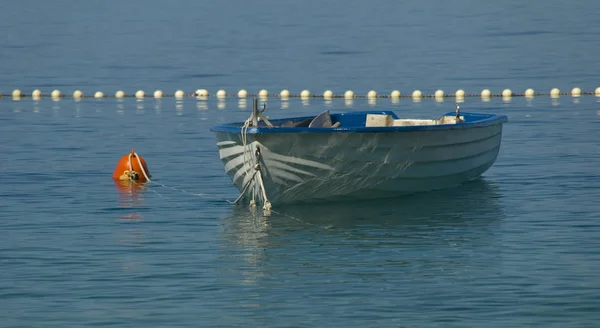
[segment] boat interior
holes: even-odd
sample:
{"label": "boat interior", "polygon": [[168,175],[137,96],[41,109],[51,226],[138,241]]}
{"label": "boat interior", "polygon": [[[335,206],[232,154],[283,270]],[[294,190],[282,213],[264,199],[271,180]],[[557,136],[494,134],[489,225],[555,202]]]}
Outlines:
{"label": "boat interior", "polygon": [[251,128],[260,128],[255,133],[275,133],[308,132],[312,129],[316,132],[326,132],[330,129],[337,129],[337,131],[353,131],[380,132],[388,129],[392,131],[399,130],[412,130],[458,128],[480,126],[491,124],[500,124],[507,121],[507,116],[487,113],[461,113],[457,105],[456,111],[448,112],[437,118],[399,118],[392,110],[379,110],[333,113],[326,110],[317,115],[291,118],[272,119],[263,115],[264,110],[260,111],[255,109],[250,119],[244,122],[230,123],[212,126],[211,130],[216,132],[237,133],[240,128],[248,127],[249,122]]}
{"label": "boat interior", "polygon": [[274,127],[294,127],[311,128],[364,127],[386,127],[409,126],[426,126],[446,124],[455,124],[464,122],[464,117],[455,115],[445,115],[437,119],[399,119],[396,114],[390,111],[372,112],[356,112],[336,114],[332,114],[327,110],[318,115],[311,117],[305,117],[296,119],[278,120],[271,121]]}

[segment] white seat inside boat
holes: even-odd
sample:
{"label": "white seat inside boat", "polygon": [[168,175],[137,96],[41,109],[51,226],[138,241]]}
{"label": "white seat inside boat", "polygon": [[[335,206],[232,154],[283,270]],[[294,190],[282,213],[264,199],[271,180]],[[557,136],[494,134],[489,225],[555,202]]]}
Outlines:
{"label": "white seat inside boat", "polygon": [[462,116],[460,116],[458,120],[457,120],[456,116],[444,116],[440,118],[439,123],[440,124],[454,124],[462,122],[464,122],[464,117]]}
{"label": "white seat inside boat", "polygon": [[444,124],[455,124],[460,122],[464,122],[464,117],[462,116],[458,119],[454,116],[442,116],[439,120],[427,119],[393,119],[392,115],[380,114],[367,114],[365,126],[368,127],[375,127],[398,126],[424,126]]}
{"label": "white seat inside boat", "polygon": [[425,119],[398,119],[393,121],[393,126],[416,126],[431,125],[435,125],[439,124],[437,120]]}
{"label": "white seat inside boat", "polygon": [[391,115],[381,114],[367,114],[366,117],[365,127],[376,127],[393,126],[394,120],[392,116]]}

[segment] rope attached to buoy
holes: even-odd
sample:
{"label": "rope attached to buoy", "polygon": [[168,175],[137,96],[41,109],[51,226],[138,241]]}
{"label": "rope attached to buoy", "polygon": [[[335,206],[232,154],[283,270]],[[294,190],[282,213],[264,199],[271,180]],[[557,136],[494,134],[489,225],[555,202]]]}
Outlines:
{"label": "rope attached to buoy", "polygon": [[[162,184],[151,180],[151,176],[148,170],[146,162],[133,148],[130,153],[122,157],[118,162],[113,173],[113,178],[118,182],[126,182],[140,186],[155,185],[194,196],[231,203],[231,201],[222,197],[216,197],[211,195],[200,193],[196,193]],[[243,193],[233,203],[237,204],[242,197],[246,192],[252,181],[261,171],[256,170],[251,178],[246,185]],[[264,186],[262,182],[262,177],[260,177],[259,183],[263,191],[262,195],[265,200],[265,211],[269,210],[271,206],[264,191]],[[151,190],[162,198],[163,196],[153,189]]]}
{"label": "rope attached to buoy", "polygon": [[130,168],[131,166],[131,159],[132,155],[136,158],[139,166],[147,182],[151,182],[151,181],[144,167],[146,165],[142,165],[140,158],[140,156],[138,156],[132,149],[132,153],[129,154]]}
{"label": "rope attached to buoy", "polygon": [[[125,180],[141,182],[150,182],[150,177],[145,160],[140,156],[132,149],[130,153],[122,157],[117,164],[113,173],[113,179],[118,180],[124,181]],[[136,158],[137,162],[132,162],[132,157]]]}

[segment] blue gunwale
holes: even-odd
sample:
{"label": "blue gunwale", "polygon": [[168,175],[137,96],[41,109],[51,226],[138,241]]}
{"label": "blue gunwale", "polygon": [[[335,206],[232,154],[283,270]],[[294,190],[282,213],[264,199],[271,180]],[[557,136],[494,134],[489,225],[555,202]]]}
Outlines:
{"label": "blue gunwale", "polygon": [[[341,126],[336,128],[280,127],[269,127],[265,125],[257,127],[249,127],[246,134],[314,133],[371,133],[417,131],[444,130],[457,130],[489,126],[489,125],[502,124],[508,120],[507,116],[503,115],[472,113],[461,113],[460,115],[465,118],[465,123],[418,126],[367,127],[356,125],[347,127]],[[331,114],[333,123],[342,119],[346,116],[366,117],[366,114],[382,114],[391,115],[394,119],[398,119],[397,115],[392,111],[363,111],[361,112],[348,112],[335,114]],[[210,130],[214,132],[219,132],[239,134],[244,122],[236,122],[212,126]],[[312,116],[297,117],[277,119],[269,119],[273,124],[277,125],[287,121],[301,121],[316,117]],[[456,112],[448,112],[442,116],[454,116]]]}

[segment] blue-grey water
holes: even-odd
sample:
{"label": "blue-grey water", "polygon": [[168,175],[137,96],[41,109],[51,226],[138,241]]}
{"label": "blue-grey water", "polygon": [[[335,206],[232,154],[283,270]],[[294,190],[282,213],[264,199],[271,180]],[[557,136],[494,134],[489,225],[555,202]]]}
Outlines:
{"label": "blue-grey water", "polygon": [[[247,207],[228,203],[239,195],[224,172],[209,126],[248,117],[252,100],[136,99],[16,100],[3,96],[0,107],[0,327],[230,327],[234,326],[289,327],[597,327],[600,323],[600,101],[595,96],[503,100],[467,98],[462,109],[508,115],[498,161],[482,178],[453,189],[377,201],[277,207],[270,218],[252,214]],[[126,93],[204,89],[255,92],[264,88],[275,94],[281,90],[342,93],[349,88],[361,95],[372,89],[384,94],[398,88],[404,95],[415,90],[478,93],[483,89],[546,92],[555,87],[566,93],[576,86],[590,92],[600,85],[599,3],[595,1],[347,1],[82,1],[12,1],[0,9],[0,92],[7,95],[17,88],[28,94],[37,88],[46,94],[57,88],[67,95],[80,88],[87,96],[99,90],[109,95],[122,88]],[[453,99],[392,102],[388,99],[325,102],[321,99],[283,101],[270,97],[267,112],[272,117],[315,114],[325,110],[394,109],[399,115],[433,117],[454,109]],[[110,178],[117,160],[133,148],[147,160],[154,181],[141,189],[118,185]]]}

